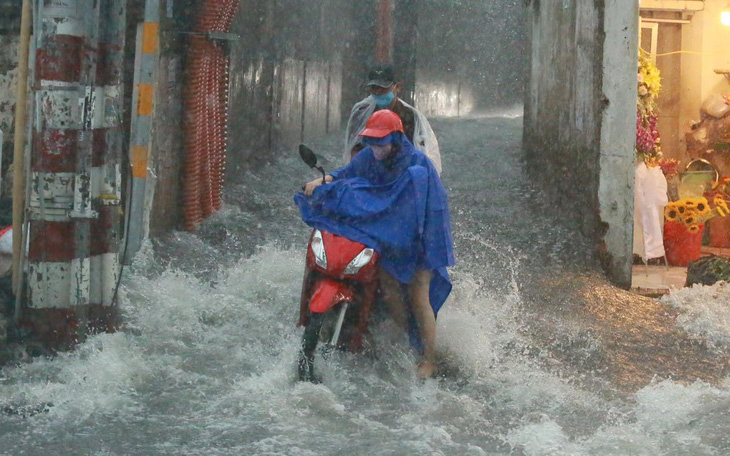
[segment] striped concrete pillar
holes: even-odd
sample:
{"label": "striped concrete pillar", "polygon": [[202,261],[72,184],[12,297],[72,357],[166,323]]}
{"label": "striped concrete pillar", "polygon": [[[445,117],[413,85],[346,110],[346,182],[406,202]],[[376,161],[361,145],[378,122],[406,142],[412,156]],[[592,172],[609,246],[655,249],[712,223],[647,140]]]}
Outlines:
{"label": "striped concrete pillar", "polygon": [[122,111],[123,107],[123,75],[126,17],[126,0],[108,0],[101,3],[100,19],[99,50],[96,72],[96,85],[101,88],[97,101],[103,96],[103,101],[95,112],[94,121],[91,189],[93,210],[99,215],[91,221],[91,232],[89,249],[90,265],[89,313],[89,326],[92,331],[114,331],[118,316],[118,308],[115,301],[115,295],[119,280],[120,243],[122,222],[120,202],[122,189],[121,165],[123,150]]}
{"label": "striped concrete pillar", "polygon": [[28,298],[22,311],[22,323],[50,347],[64,349],[72,346],[90,330],[113,328],[111,296],[116,285],[120,189],[119,154],[121,147],[120,121],[121,115],[121,78],[125,0],[112,0],[101,3],[93,0],[80,0],[69,2],[46,2],[36,11],[35,76],[34,88],[35,112],[30,170],[28,282]]}

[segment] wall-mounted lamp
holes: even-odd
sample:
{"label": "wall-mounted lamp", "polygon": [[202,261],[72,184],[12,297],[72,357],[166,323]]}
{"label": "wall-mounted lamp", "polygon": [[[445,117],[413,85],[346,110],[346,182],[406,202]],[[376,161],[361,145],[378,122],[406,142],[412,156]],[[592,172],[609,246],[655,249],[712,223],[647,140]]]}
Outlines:
{"label": "wall-mounted lamp", "polygon": [[721,15],[721,23],[725,26],[730,26],[730,3],[728,3],[728,5],[722,10]]}

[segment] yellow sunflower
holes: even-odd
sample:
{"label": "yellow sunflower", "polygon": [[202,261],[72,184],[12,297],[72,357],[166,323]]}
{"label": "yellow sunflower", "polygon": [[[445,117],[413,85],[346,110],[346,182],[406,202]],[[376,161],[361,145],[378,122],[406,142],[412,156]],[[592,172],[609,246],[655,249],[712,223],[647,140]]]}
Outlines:
{"label": "yellow sunflower", "polygon": [[700,230],[700,229],[699,225],[695,224],[692,224],[687,227],[688,231],[688,232],[693,234],[699,232]]}
{"label": "yellow sunflower", "polygon": [[685,198],[681,200],[680,200],[684,205],[687,209],[696,207],[698,203],[697,199],[693,198]]}
{"label": "yellow sunflower", "polygon": [[710,208],[707,199],[703,197],[696,199],[696,205],[695,207],[699,216],[703,216],[709,213],[711,209]]}
{"label": "yellow sunflower", "polygon": [[671,203],[666,206],[665,207],[664,213],[665,217],[666,220],[674,222],[674,221],[678,221],[679,217],[679,213],[676,206]]}
{"label": "yellow sunflower", "polygon": [[728,208],[727,202],[725,200],[722,195],[718,194],[716,194],[713,200],[713,204],[717,207],[715,208],[721,209],[726,213],[730,212]]}
{"label": "yellow sunflower", "polygon": [[660,71],[653,63],[651,60],[651,55],[645,51],[640,49],[639,54],[639,66],[638,71],[642,78],[642,82],[646,84],[649,94],[654,98],[658,97],[661,86],[661,82]]}
{"label": "yellow sunflower", "polygon": [[696,210],[687,210],[683,215],[682,220],[683,218],[684,223],[689,226],[690,225],[697,224],[698,222],[698,215]]}

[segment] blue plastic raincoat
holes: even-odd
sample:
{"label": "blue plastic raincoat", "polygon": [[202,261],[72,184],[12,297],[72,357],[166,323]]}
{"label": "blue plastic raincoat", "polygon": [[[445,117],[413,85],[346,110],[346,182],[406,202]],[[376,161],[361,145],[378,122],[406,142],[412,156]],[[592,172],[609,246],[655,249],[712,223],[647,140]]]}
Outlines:
{"label": "blue plastic raincoat", "polygon": [[303,221],[310,226],[359,242],[376,250],[380,256],[379,265],[401,283],[410,283],[417,268],[434,271],[430,289],[430,302],[436,315],[451,291],[451,284],[446,267],[454,264],[454,259],[447,194],[431,161],[402,135],[401,145],[395,155],[381,161],[376,160],[370,146],[359,152],[347,166],[331,173],[335,181],[316,188],[310,198],[299,191],[294,198],[301,211]]}

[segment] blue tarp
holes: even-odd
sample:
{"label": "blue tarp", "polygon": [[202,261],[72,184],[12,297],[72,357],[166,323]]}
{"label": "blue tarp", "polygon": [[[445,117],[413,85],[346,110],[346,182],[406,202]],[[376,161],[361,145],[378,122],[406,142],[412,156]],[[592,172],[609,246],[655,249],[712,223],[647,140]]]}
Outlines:
{"label": "blue tarp", "polygon": [[430,289],[431,306],[436,314],[450,293],[451,285],[446,267],[454,264],[454,258],[447,196],[437,172],[430,160],[402,135],[400,148],[394,156],[382,161],[375,160],[370,146],[359,152],[346,167],[330,173],[336,179],[331,183],[317,187],[310,198],[299,191],[294,198],[301,211],[303,220],[310,226],[362,243],[376,250],[380,256],[380,266],[402,283],[410,283],[417,268],[434,271]]}

